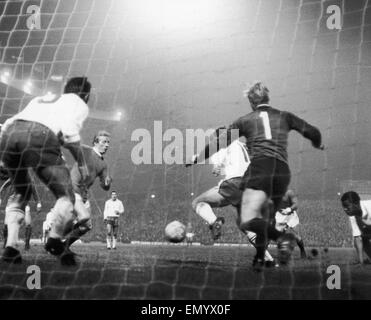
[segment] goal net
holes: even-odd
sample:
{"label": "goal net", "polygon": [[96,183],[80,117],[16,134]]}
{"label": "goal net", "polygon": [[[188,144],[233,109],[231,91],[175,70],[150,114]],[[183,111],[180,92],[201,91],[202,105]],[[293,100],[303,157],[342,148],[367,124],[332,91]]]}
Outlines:
{"label": "goal net", "polygon": [[[94,134],[101,129],[111,132],[110,148],[105,157],[113,179],[113,187],[126,210],[120,218],[118,254],[108,253],[105,247],[106,227],[103,221],[104,204],[111,193],[101,190],[98,182],[91,189],[90,201],[93,212],[93,228],[74,249],[81,254],[78,269],[63,269],[43,249],[40,241],[44,217],[56,200],[37,178],[34,183],[42,199],[42,213],[36,214],[35,203],[31,202],[34,247],[25,254],[24,266],[9,266],[1,262],[0,281],[0,298],[81,298],[92,297],[127,298],[260,299],[281,297],[291,299],[311,296],[320,299],[335,298],[362,298],[369,288],[370,282],[359,285],[368,270],[353,270],[352,264],[356,258],[348,219],[342,210],[338,194],[350,189],[360,192],[363,198],[370,198],[370,165],[371,1],[367,0],[155,0],[9,0],[0,2],[0,123],[18,112],[35,96],[43,94],[60,95],[67,78],[86,75],[94,88],[89,103],[90,115],[82,131],[83,143],[91,145]],[[326,149],[322,152],[314,149],[309,142],[296,133],[290,135],[288,151],[292,176],[290,187],[298,193],[300,225],[297,230],[310,248],[317,248],[311,260],[304,262],[295,257],[297,266],[263,276],[249,273],[254,253],[236,226],[237,215],[234,208],[215,209],[216,214],[226,218],[221,239],[213,244],[207,224],[193,212],[191,205],[196,196],[217,185],[219,179],[212,176],[210,164],[184,168],[191,141],[187,138],[186,129],[214,129],[230,123],[251,110],[242,93],[248,83],[258,79],[263,80],[269,88],[272,106],[292,112],[320,129]],[[193,246],[165,244],[164,227],[173,220],[190,223],[194,234]],[[345,281],[339,294],[326,288],[326,267],[332,264],[340,265]],[[26,289],[26,267],[32,264],[41,265],[43,290],[36,293]],[[6,201],[2,201],[0,221],[2,226]],[[328,255],[322,248],[335,248]],[[175,161],[167,163],[165,153]],[[66,150],[67,163],[73,163]],[[145,160],[137,164],[136,155]]]}

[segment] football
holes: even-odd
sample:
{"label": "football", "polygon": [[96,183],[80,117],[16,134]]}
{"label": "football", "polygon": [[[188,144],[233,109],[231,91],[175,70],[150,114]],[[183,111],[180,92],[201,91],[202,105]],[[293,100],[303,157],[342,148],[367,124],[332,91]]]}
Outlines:
{"label": "football", "polygon": [[165,231],[165,236],[168,241],[173,243],[177,243],[181,242],[185,239],[186,229],[185,225],[184,224],[176,220],[171,222],[166,226]]}

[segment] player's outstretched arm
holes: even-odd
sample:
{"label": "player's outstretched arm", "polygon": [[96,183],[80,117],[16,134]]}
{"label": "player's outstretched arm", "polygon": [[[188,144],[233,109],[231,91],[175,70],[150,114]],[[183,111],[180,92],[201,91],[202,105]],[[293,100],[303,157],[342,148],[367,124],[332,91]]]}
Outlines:
{"label": "player's outstretched arm", "polygon": [[[216,129],[214,133],[210,138],[210,143],[205,146],[205,147],[199,154],[192,156],[192,159],[188,160],[185,166],[188,167],[192,165],[197,163],[201,163],[209,158],[214,154],[219,151],[219,149],[229,146],[233,140],[232,130],[236,128],[228,127],[228,129],[224,127]],[[222,132],[221,129],[225,129]],[[238,138],[237,136],[233,138]]]}
{"label": "player's outstretched arm", "polygon": [[306,138],[310,140],[311,140],[313,147],[318,148],[316,149],[324,150],[324,146],[322,143],[322,136],[320,130],[314,126],[311,125],[304,120],[300,118],[289,112],[286,112],[287,118],[289,124],[291,129],[295,130],[301,134]]}

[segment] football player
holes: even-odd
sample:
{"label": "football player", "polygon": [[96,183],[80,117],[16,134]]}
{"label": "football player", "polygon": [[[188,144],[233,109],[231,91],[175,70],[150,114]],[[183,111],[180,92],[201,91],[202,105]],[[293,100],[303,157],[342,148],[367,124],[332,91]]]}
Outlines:
{"label": "football player", "polygon": [[287,232],[287,231],[296,234],[296,241],[298,246],[300,250],[301,258],[304,259],[307,257],[305,249],[303,240],[300,236],[294,229],[299,225],[299,218],[297,214],[298,202],[298,198],[293,190],[289,189],[283,197],[281,202],[279,203],[278,210],[275,215],[276,225],[276,229],[280,231]]}
{"label": "football player", "polygon": [[[72,228],[73,230],[69,233],[64,242],[65,249],[73,254],[69,249],[70,246],[82,236],[92,229],[91,217],[91,211],[89,197],[89,190],[97,178],[99,178],[101,188],[107,192],[110,188],[112,179],[109,175],[108,170],[108,166],[104,158],[104,156],[109,149],[110,141],[110,134],[105,131],[100,131],[93,137],[93,147],[85,145],[81,145],[81,149],[83,154],[87,168],[87,176],[83,177],[79,171],[77,162],[74,164],[70,172],[72,181],[73,190],[75,194],[75,202],[74,209],[77,215],[76,222]],[[74,265],[76,262],[71,260],[69,264]]]}
{"label": "football player", "polygon": [[[223,178],[216,187],[212,188],[194,199],[192,203],[193,210],[204,220],[208,223],[213,239],[216,240],[220,238],[221,234],[222,226],[225,220],[223,217],[217,217],[211,208],[222,207],[231,205],[236,208],[239,216],[242,194],[239,186],[242,182],[242,178],[250,163],[250,159],[248,153],[245,143],[239,140],[235,140],[226,148],[221,149],[210,158],[213,168],[213,173],[216,177],[222,174]],[[275,266],[274,259],[266,249],[265,258],[265,266]],[[256,233],[241,231],[247,236],[250,243],[255,246]],[[218,136],[224,128],[218,128],[215,133]]]}
{"label": "football player", "polygon": [[369,263],[371,261],[364,258],[364,252],[371,260],[371,200],[361,200],[359,194],[353,191],[348,191],[343,194],[341,198],[341,203],[345,213],[349,216],[350,223],[354,240],[354,245],[356,249],[360,265],[361,264]]}
{"label": "football player", "polygon": [[116,191],[111,191],[111,198],[105,202],[104,215],[104,221],[106,225],[107,233],[106,239],[107,243],[107,248],[108,250],[112,249],[116,249],[117,236],[118,232],[119,224],[119,216],[124,213],[124,207],[122,201],[118,199]]}
{"label": "football player", "polygon": [[[240,229],[253,232],[257,235],[256,240],[256,256],[254,260],[254,269],[261,272],[264,265],[264,255],[266,246],[269,239],[277,242],[279,248],[291,247],[280,244],[292,240],[292,235],[285,234],[275,229],[266,213],[262,210],[268,199],[272,199],[276,211],[280,202],[288,187],[291,176],[287,156],[287,149],[288,135],[291,130],[295,130],[311,141],[314,148],[323,149],[320,130],[290,112],[282,111],[269,106],[269,90],[262,82],[256,82],[244,92],[250,103],[252,112],[238,119],[228,128],[230,133],[234,129],[238,130],[240,136],[245,136],[251,162],[245,173],[241,187],[243,192],[240,222]],[[200,154],[193,158],[191,163],[203,162],[215,152],[218,139],[216,138],[208,144]]]}
{"label": "football player", "polygon": [[2,257],[4,261],[14,263],[22,263],[21,253],[16,249],[18,238],[19,228],[24,219],[25,213],[25,207],[31,196],[31,183],[28,171],[30,167],[42,182],[46,185],[57,199],[55,204],[56,218],[51,230],[46,246],[46,250],[64,260],[74,257],[65,251],[61,239],[63,237],[65,228],[73,218],[73,209],[74,197],[70,175],[67,167],[61,156],[61,147],[67,148],[71,153],[77,162],[82,175],[86,176],[85,166],[80,147],[80,131],[89,111],[87,104],[89,97],[91,86],[86,77],[76,77],[69,80],[65,86],[63,94],[57,98],[48,95],[34,97],[23,110],[7,120],[1,128],[0,151],[0,160],[8,172],[15,192],[9,199],[6,208],[6,219],[8,227],[8,236],[6,246]]}

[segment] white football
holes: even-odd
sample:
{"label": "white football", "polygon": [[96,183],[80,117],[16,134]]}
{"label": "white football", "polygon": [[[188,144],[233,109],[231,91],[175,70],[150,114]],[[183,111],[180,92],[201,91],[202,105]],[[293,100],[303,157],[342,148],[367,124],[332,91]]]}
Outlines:
{"label": "white football", "polygon": [[174,243],[178,243],[183,241],[185,239],[186,229],[185,225],[180,222],[175,220],[175,221],[170,222],[165,228],[165,236],[167,240]]}

